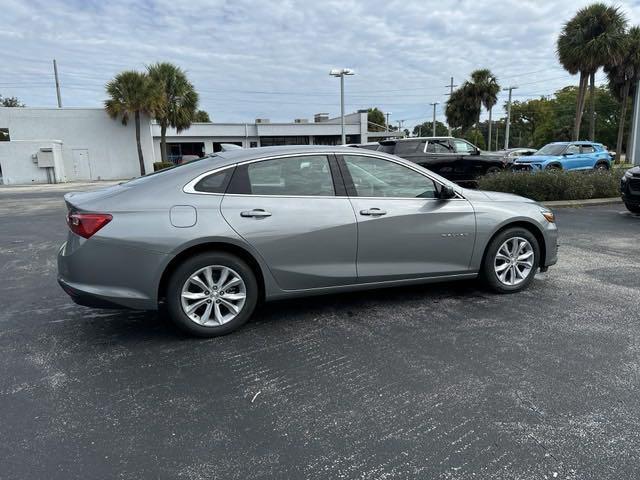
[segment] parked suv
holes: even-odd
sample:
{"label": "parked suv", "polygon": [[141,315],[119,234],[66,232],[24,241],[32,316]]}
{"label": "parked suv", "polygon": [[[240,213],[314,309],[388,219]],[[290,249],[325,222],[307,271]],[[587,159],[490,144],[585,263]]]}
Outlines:
{"label": "parked suv", "polygon": [[577,170],[600,169],[608,170],[610,168],[612,157],[603,145],[599,143],[579,141],[577,142],[556,142],[547,144],[535,153],[534,155],[517,158],[512,165],[512,169],[516,171],[557,170]]}
{"label": "parked suv", "polygon": [[475,183],[477,178],[488,173],[495,173],[503,170],[504,164],[501,156],[481,152],[479,148],[464,139],[449,137],[417,137],[404,139],[381,141],[378,151],[392,154],[411,161],[457,183],[464,184]]}
{"label": "parked suv", "polygon": [[628,210],[633,213],[640,214],[640,166],[636,166],[628,170],[627,170],[621,180],[621,192],[622,198]]}

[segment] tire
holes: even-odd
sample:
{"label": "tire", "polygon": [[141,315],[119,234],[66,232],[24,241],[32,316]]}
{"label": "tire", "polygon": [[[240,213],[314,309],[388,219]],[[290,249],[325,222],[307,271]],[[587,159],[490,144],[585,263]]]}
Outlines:
{"label": "tire", "polygon": [[636,214],[640,214],[640,205],[636,204],[632,204],[625,202],[625,205],[629,212]]}
{"label": "tire", "polygon": [[[175,325],[188,334],[201,337],[213,337],[227,334],[241,327],[251,316],[256,306],[259,295],[257,280],[253,271],[244,261],[233,255],[222,252],[207,252],[190,257],[177,267],[171,276],[168,283],[166,295],[167,312]],[[187,307],[195,307],[189,316],[186,311]],[[226,292],[221,287],[231,284]],[[196,276],[200,283],[190,280]],[[184,298],[183,293],[192,297]],[[237,312],[233,311],[230,306],[236,308]]]}
{"label": "tire", "polygon": [[609,169],[609,164],[605,162],[599,162],[594,166],[594,170],[599,171],[608,171]]}
{"label": "tire", "polygon": [[561,166],[557,164],[551,164],[546,167],[545,170],[554,171],[558,171],[562,170],[562,166]]}
{"label": "tire", "polygon": [[[527,229],[520,227],[512,227],[501,232],[492,239],[487,247],[483,261],[481,273],[482,278],[489,288],[498,293],[514,293],[527,288],[532,281],[539,267],[540,257],[540,248],[536,237]],[[521,261],[515,268],[523,278],[515,274],[515,280],[512,284],[508,284],[514,274],[513,268],[509,266],[505,269],[500,270],[500,275],[504,275],[504,279],[500,278],[497,269],[509,261],[501,258],[497,259],[498,255],[504,253],[503,247],[506,243],[511,252],[515,245],[529,246],[521,250],[525,253],[532,252],[533,260],[529,262]]]}
{"label": "tire", "polygon": [[500,173],[503,169],[499,167],[495,166],[492,166],[487,169],[485,174],[488,175]]}

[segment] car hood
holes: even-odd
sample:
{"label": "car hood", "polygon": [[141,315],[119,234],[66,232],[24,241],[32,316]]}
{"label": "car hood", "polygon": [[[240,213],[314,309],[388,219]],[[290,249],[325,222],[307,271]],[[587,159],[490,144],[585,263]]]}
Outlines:
{"label": "car hood", "polygon": [[546,155],[532,155],[518,158],[514,163],[541,163],[561,158],[560,156]]}
{"label": "car hood", "polygon": [[635,177],[636,177],[640,176],[640,166],[636,166],[626,171],[629,173]]}
{"label": "car hood", "polygon": [[467,189],[463,189],[462,193],[465,198],[471,201],[482,201],[505,202],[536,203],[534,200],[510,193]]}

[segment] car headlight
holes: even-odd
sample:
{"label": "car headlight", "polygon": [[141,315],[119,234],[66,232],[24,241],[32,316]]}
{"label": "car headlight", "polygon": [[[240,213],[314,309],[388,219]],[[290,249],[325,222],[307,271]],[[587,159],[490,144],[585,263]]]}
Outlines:
{"label": "car headlight", "polygon": [[550,210],[546,209],[543,209],[542,208],[541,213],[547,221],[551,223],[555,223],[555,217],[554,213]]}

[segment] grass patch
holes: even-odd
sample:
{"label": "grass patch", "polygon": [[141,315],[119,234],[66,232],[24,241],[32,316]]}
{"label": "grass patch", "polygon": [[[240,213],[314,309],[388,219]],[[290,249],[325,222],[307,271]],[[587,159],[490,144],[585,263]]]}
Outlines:
{"label": "grass patch", "polygon": [[480,189],[485,190],[512,193],[539,201],[570,200],[616,197],[620,195],[619,188],[620,180],[624,170],[616,168],[608,171],[544,171],[532,173],[526,172],[502,172],[481,177],[478,183]]}

